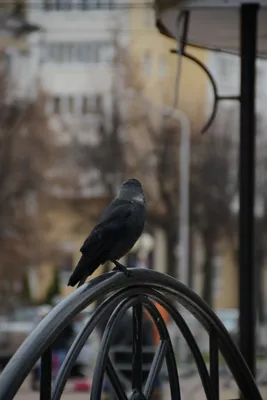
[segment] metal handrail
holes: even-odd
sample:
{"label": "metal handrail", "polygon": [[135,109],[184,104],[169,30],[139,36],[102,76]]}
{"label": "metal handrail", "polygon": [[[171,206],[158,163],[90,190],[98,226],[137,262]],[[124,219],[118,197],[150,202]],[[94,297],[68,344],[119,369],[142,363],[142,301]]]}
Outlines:
{"label": "metal handrail", "polygon": [[[156,353],[146,387],[150,391],[156,375],[160,369],[164,356],[170,357],[171,345],[170,339],[166,335],[165,324],[152,301],[159,303],[167,310],[187,342],[195,359],[205,392],[208,400],[212,400],[217,397],[218,387],[218,354],[220,350],[244,398],[250,398],[254,400],[263,400],[252,376],[244,360],[223,324],[209,306],[195,293],[187,287],[170,276],[146,269],[132,268],[130,278],[119,272],[112,272],[96,277],[76,290],[55,307],[38,325],[21,346],[12,358],[0,376],[0,400],[9,400],[13,399],[21,385],[38,359],[42,356],[43,371],[40,373],[46,375],[41,380],[41,390],[45,391],[47,400],[52,399],[51,378],[47,372],[49,368],[45,368],[51,361],[50,349],[53,342],[59,334],[78,313],[101,296],[110,295],[97,309],[90,320],[77,337],[68,354],[66,364],[62,366],[53,391],[53,400],[60,398],[62,388],[56,393],[55,389],[67,366],[68,360],[72,362],[79,353],[78,345],[82,347],[97,323],[107,310],[112,310],[125,304],[124,308],[135,307],[142,303],[147,309],[155,323],[160,334],[161,341]],[[183,318],[175,306],[174,301],[178,302],[190,311],[210,335],[210,368],[208,372],[202,355],[193,336]],[[108,354],[103,355],[102,350],[104,345],[107,352],[109,345],[109,336],[113,333],[110,327],[110,334],[104,334],[106,342],[102,343],[99,355],[102,359],[101,363],[97,361],[98,365],[105,368],[112,385],[119,399],[127,398]],[[169,381],[173,384],[175,373],[175,366],[169,357],[168,369]],[[134,311],[137,323],[134,327],[136,338],[140,333],[140,323],[138,311]],[[142,367],[137,358],[133,367],[138,372],[138,368]],[[109,319],[106,329],[111,323],[111,319],[116,317],[116,310],[114,316]],[[134,399],[138,395],[133,386]],[[99,394],[97,390],[98,395],[90,399],[99,400]],[[137,345],[135,350],[138,354],[140,350]],[[62,382],[64,384],[66,376]]]}

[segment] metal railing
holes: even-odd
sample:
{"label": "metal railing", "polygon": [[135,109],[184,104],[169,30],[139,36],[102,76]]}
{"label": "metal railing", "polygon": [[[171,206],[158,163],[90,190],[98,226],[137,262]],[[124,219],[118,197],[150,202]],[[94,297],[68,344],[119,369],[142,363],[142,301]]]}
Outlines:
{"label": "metal railing", "polygon": [[[41,357],[40,399],[55,400],[61,397],[70,372],[71,368],[88,338],[100,320],[109,312],[110,316],[105,327],[94,371],[90,396],[91,400],[100,400],[104,375],[106,373],[117,399],[124,400],[128,398],[117,371],[110,356],[112,338],[116,324],[129,308],[133,307],[133,320],[132,327],[134,336],[132,354],[132,393],[129,399],[150,399],[157,378],[165,359],[169,380],[171,399],[181,400],[179,376],[172,343],[164,320],[154,303],[160,304],[169,314],[187,343],[195,361],[207,400],[219,400],[219,350],[224,358],[243,397],[247,399],[263,400],[250,372],[239,351],[222,323],[205,302],[196,294],[184,285],[171,277],[154,271],[143,269],[133,268],[131,277],[126,277],[122,272],[110,272],[93,279],[76,290],[55,307],[39,324],[17,351],[0,376],[0,400],[12,400],[16,394],[37,360]],[[53,385],[52,384],[51,362],[52,356],[51,346],[58,335],[79,312],[102,296],[107,296],[107,299],[98,306],[90,319],[75,339],[62,365]],[[145,385],[142,384],[142,311],[143,307],[147,310],[154,322],[159,333],[160,339]],[[202,325],[209,335],[209,371],[194,337],[177,307],[176,303],[182,305],[189,310]]]}

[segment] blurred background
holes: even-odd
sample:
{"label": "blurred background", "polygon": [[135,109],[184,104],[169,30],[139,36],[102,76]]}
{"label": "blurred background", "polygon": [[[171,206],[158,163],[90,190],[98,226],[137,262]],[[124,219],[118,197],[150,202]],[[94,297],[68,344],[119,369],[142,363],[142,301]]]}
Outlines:
{"label": "blurred background", "polygon": [[[65,285],[78,260],[80,246],[123,180],[132,177],[140,179],[144,187],[148,206],[148,214],[145,232],[124,261],[126,265],[150,268],[180,278],[213,307],[234,338],[238,337],[238,275],[237,244],[238,188],[239,104],[231,101],[220,102],[217,116],[209,131],[203,136],[200,131],[211,111],[214,100],[209,81],[203,71],[189,60],[183,58],[179,86],[179,110],[174,105],[177,56],[168,51],[176,46],[174,42],[160,34],[155,26],[155,15],[152,5],[135,0],[135,6],[125,0],[116,5],[117,0],[26,0],[24,1],[0,1],[0,254],[0,359],[3,366],[44,313],[72,290]],[[255,267],[257,271],[257,341],[258,365],[265,365],[267,312],[266,245],[267,191],[266,178],[267,156],[266,115],[267,93],[267,63],[263,60],[257,60],[257,138]],[[191,53],[206,64],[215,79],[221,95],[239,95],[239,58],[234,55],[189,48]],[[108,270],[110,266],[105,266],[95,274]],[[182,150],[183,136],[187,155]],[[183,219],[183,210],[189,218]]]}

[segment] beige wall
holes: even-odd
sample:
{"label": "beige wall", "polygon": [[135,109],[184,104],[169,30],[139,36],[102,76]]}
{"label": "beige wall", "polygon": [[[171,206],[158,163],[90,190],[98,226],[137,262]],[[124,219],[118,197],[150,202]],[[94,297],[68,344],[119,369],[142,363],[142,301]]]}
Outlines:
{"label": "beige wall", "polygon": [[[158,102],[165,103],[171,106],[173,105],[175,81],[178,57],[174,54],[170,54],[170,49],[176,48],[176,42],[160,34],[155,26],[154,11],[142,8],[133,8],[131,12],[131,23],[130,28],[131,36],[129,50],[139,65],[140,73],[144,78],[145,93],[154,100]],[[208,82],[202,70],[191,61],[183,57],[181,81],[179,91],[179,100],[178,107],[187,113],[193,123],[197,120],[199,126],[204,120],[202,115],[206,108],[205,104],[208,92]],[[147,76],[144,71],[144,58],[147,51],[151,52],[152,64],[150,73]],[[207,58],[207,52],[199,49],[188,48],[191,54],[197,57],[200,61],[204,62]],[[161,67],[160,68],[161,60],[165,60],[166,66],[166,76],[162,79],[160,75]],[[137,3],[142,0],[136,0]]]}
{"label": "beige wall", "polygon": [[[80,257],[79,249],[95,223],[95,219],[101,210],[105,207],[106,201],[105,199],[97,199],[91,200],[87,199],[80,201],[76,200],[74,204],[73,201],[53,198],[46,207],[46,210],[43,211],[47,213],[49,224],[49,230],[48,234],[50,239],[59,246],[65,243],[69,243],[73,245],[74,266]],[[37,272],[38,289],[36,291],[36,299],[41,299],[45,296],[53,275],[53,269],[56,264],[56,260],[43,264],[38,267]],[[74,289],[64,285],[61,288],[61,294],[65,295],[71,292]],[[101,271],[100,267],[93,276],[97,276]]]}

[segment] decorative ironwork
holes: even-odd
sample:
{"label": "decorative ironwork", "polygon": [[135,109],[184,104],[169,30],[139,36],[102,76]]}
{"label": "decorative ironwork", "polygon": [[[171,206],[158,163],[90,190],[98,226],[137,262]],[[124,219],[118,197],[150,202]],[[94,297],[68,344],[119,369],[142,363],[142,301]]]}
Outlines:
{"label": "decorative ironwork", "polygon": [[[56,400],[61,397],[72,366],[88,338],[100,320],[108,313],[110,316],[104,330],[99,353],[96,362],[90,396],[91,400],[100,400],[104,376],[105,372],[117,399],[124,400],[128,398],[123,384],[110,356],[110,349],[116,324],[127,310],[132,308],[133,328],[132,387],[131,400],[143,400],[150,399],[158,376],[165,359],[166,362],[172,399],[181,400],[179,376],[173,346],[165,323],[160,312],[154,303],[160,304],[169,314],[187,343],[195,361],[207,400],[219,400],[219,349],[229,367],[242,395],[246,398],[256,400],[262,400],[261,396],[252,376],[239,351],[221,322],[205,302],[195,293],[172,277],[150,270],[134,268],[130,278],[119,272],[110,272],[93,279],[76,290],[55,307],[39,324],[22,345],[10,361],[0,376],[0,400],[12,400],[36,362],[41,357],[41,374],[40,399]],[[99,298],[109,295],[96,309],[91,318],[76,337],[63,363],[53,385],[51,377],[51,347],[54,341],[59,334],[79,312]],[[149,313],[158,331],[160,339],[147,379],[144,386],[142,376],[143,363],[142,354],[142,322],[143,308]],[[194,337],[180,312],[178,311],[177,304],[181,304],[190,311],[203,326],[210,336],[210,371],[208,371],[203,357]]]}
{"label": "decorative ironwork", "polygon": [[[201,129],[201,133],[205,133],[210,127],[214,120],[216,116],[218,107],[218,103],[219,101],[230,100],[240,101],[240,95],[227,95],[223,96],[218,94],[218,90],[216,82],[212,74],[206,66],[196,57],[190,54],[186,51],[182,49],[181,54],[181,55],[189,59],[200,67],[204,72],[207,76],[211,84],[213,92],[214,98],[213,106],[212,111],[208,120],[205,124]],[[171,49],[170,52],[173,53],[180,54],[176,49]]]}
{"label": "decorative ironwork", "polygon": [[[212,111],[207,121],[201,130],[201,133],[205,133],[209,129],[215,118],[217,113],[218,105],[218,101],[228,100],[232,100],[241,101],[241,95],[233,95],[223,96],[218,94],[218,90],[216,82],[213,76],[207,67],[196,57],[187,52],[186,50],[188,35],[190,16],[189,10],[182,10],[178,15],[177,21],[178,32],[181,25],[181,34],[177,36],[180,36],[178,43],[177,49],[171,49],[170,52],[184,57],[190,60],[199,66],[204,72],[207,76],[211,84],[214,96],[214,101]],[[179,65],[177,73],[175,88],[177,91],[180,68]],[[175,108],[177,105],[175,103]]]}

